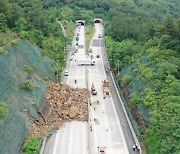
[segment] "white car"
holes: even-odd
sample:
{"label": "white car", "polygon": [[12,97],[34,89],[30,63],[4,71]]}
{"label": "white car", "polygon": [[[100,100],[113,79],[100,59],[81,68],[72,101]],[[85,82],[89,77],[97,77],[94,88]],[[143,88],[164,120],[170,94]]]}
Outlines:
{"label": "white car", "polygon": [[68,76],[69,74],[68,70],[66,70],[65,69],[64,76]]}

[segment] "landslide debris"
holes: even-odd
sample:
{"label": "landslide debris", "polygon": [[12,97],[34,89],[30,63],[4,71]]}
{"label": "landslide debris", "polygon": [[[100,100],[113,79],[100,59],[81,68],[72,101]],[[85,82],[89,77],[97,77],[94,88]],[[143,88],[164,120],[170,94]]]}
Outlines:
{"label": "landslide debris", "polygon": [[83,121],[87,121],[88,117],[88,111],[87,113],[88,107],[88,97],[89,93],[88,93],[87,89],[73,88],[68,85],[64,83],[51,83],[47,89],[45,97],[47,102],[50,106],[48,114],[44,116],[39,112],[38,112],[41,118],[35,119],[31,129],[31,135],[38,137],[42,137],[44,135],[50,130],[54,128],[59,128],[65,120],[66,121],[76,120]]}

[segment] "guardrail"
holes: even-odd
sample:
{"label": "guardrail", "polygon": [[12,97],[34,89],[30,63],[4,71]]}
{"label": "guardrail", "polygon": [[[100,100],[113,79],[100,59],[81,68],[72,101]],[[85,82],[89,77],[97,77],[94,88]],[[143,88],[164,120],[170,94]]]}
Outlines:
{"label": "guardrail", "polygon": [[[136,135],[139,135],[135,133],[135,129],[136,130],[133,126],[135,125],[131,123],[133,123],[132,116],[129,111],[127,105],[128,104],[126,104],[122,101],[122,97],[124,99],[122,96],[122,93],[119,86],[117,81],[115,77],[111,71],[110,70],[110,74],[113,81],[113,83],[117,92],[118,96],[119,99],[124,113],[126,117],[129,127],[131,131],[136,145],[139,149],[140,150],[139,152],[140,154],[142,153],[140,145]],[[110,67],[107,56],[107,51],[105,46],[105,51],[104,55],[107,63],[108,68],[110,68]]]}
{"label": "guardrail", "polygon": [[43,138],[42,136],[40,147],[40,152],[38,153],[43,154],[44,149],[47,138],[49,136],[54,133],[54,132],[58,129],[55,128],[51,129]]}
{"label": "guardrail", "polygon": [[119,91],[117,87],[118,85],[115,80],[113,75],[111,71],[110,73],[111,77],[113,81],[113,83],[117,92],[119,99],[123,109],[123,111],[126,117],[127,121],[132,133],[136,146],[140,148],[140,154],[141,154],[141,150],[139,142],[136,136],[136,134],[134,130],[134,127],[133,127],[131,122],[133,121],[129,120],[133,117],[130,118],[131,114],[128,112],[127,107],[123,102],[119,93]]}

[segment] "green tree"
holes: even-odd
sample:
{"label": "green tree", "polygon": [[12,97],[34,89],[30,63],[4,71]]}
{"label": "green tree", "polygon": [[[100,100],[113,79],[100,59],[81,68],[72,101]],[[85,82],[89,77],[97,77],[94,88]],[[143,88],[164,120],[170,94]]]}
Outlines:
{"label": "green tree", "polygon": [[0,13],[0,32],[5,32],[7,29],[7,21],[6,16],[2,13]]}
{"label": "green tree", "polygon": [[169,14],[166,18],[166,19],[163,25],[164,33],[165,34],[169,35],[173,37],[176,37],[177,35],[177,28],[175,24],[174,18],[170,15]]}
{"label": "green tree", "polygon": [[19,18],[15,23],[15,27],[16,25],[15,30],[19,33],[23,31],[26,31],[27,30],[27,26],[28,24],[26,20],[27,19],[22,18]]}
{"label": "green tree", "polygon": [[133,92],[130,96],[131,101],[133,104],[135,106],[141,102],[142,102],[142,101],[139,95],[135,92]]}
{"label": "green tree", "polygon": [[8,105],[6,103],[2,102],[0,102],[0,118],[1,118],[6,115],[7,111],[7,109]]}
{"label": "green tree", "polygon": [[26,154],[34,154],[39,152],[39,148],[40,144],[39,138],[38,140],[37,138],[32,136],[32,137],[27,140],[23,146],[23,152]]}

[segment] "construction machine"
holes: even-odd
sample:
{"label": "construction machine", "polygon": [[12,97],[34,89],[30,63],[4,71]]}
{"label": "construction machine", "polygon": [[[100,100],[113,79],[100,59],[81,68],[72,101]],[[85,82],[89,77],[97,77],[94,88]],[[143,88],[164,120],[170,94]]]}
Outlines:
{"label": "construction machine", "polygon": [[94,89],[94,84],[92,82],[91,91],[92,96],[93,95],[97,95],[97,92],[95,88]]}
{"label": "construction machine", "polygon": [[105,95],[109,95],[110,93],[109,84],[108,80],[103,80],[102,82],[103,88],[103,92]]}

